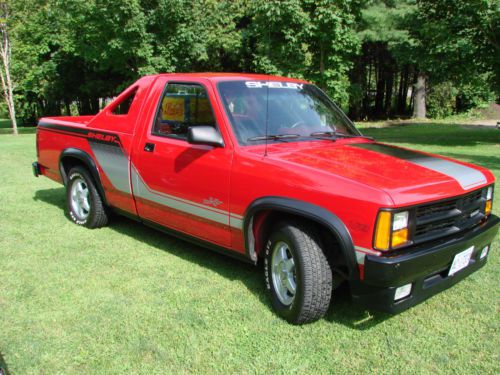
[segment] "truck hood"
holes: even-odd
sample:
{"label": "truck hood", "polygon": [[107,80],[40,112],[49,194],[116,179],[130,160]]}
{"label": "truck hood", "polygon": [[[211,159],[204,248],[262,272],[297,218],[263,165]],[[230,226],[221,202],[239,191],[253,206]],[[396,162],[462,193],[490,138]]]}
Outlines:
{"label": "truck hood", "polygon": [[415,204],[460,195],[494,181],[493,175],[486,169],[465,163],[434,155],[374,142],[368,142],[356,143],[339,141],[334,144],[325,142],[319,142],[311,147],[289,149],[286,144],[274,145],[268,154],[269,157],[281,163],[293,165],[299,168],[313,169],[320,173],[352,180],[384,191],[389,194],[396,206]]}

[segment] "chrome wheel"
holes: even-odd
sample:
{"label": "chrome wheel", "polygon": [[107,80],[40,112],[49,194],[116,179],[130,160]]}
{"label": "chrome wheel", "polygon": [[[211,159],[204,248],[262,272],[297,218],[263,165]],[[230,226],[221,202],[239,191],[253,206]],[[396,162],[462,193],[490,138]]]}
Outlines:
{"label": "chrome wheel", "polygon": [[90,209],[90,198],[89,189],[84,179],[80,177],[76,177],[73,181],[70,194],[71,198],[71,205],[73,212],[77,215],[79,220],[86,220],[89,215]]}
{"label": "chrome wheel", "polygon": [[294,259],[287,243],[280,241],[275,244],[273,250],[271,266],[272,272],[272,280],[275,292],[281,303],[287,306],[293,303],[296,292],[296,275]]}

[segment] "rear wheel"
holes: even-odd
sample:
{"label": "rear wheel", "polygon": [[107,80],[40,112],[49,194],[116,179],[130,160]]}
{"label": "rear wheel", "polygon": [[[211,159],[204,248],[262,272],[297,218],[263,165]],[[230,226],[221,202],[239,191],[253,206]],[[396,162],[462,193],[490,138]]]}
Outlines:
{"label": "rear wheel", "polygon": [[320,238],[313,226],[297,222],[282,222],[276,226],[267,243],[265,257],[265,275],[267,288],[270,292],[273,306],[278,314],[288,321],[295,324],[302,324],[315,321],[323,317],[329,306],[332,290],[332,272],[330,266],[323,250]]}
{"label": "rear wheel", "polygon": [[100,196],[97,190],[93,179],[85,168],[78,166],[71,169],[68,175],[67,194],[67,205],[68,213],[73,222],[79,225],[91,228],[98,228],[106,225],[108,221],[108,217],[106,209]]}

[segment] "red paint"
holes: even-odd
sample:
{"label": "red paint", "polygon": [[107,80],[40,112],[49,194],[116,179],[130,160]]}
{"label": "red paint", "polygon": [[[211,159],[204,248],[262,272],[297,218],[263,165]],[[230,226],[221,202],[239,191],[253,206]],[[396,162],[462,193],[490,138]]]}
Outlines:
{"label": "red paint", "polygon": [[364,280],[364,266],[363,264],[359,264],[358,266],[359,270],[359,275],[361,280]]}

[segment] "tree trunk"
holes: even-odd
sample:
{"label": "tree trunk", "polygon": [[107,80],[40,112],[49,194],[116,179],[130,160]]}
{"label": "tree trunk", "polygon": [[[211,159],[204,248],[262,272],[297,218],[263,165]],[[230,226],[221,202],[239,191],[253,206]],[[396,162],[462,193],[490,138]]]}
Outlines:
{"label": "tree trunk", "polygon": [[91,114],[94,115],[98,113],[100,109],[99,106],[99,98],[95,97],[93,98],[91,98],[90,101]]}
{"label": "tree trunk", "polygon": [[377,74],[375,102],[374,114],[377,118],[383,113],[383,109],[385,90],[386,83],[385,82],[385,71],[384,67],[385,63],[384,57],[380,45],[377,48],[377,65],[376,70]]}
{"label": "tree trunk", "polygon": [[85,97],[84,98],[80,98],[79,101],[80,105],[78,106],[80,116],[93,114],[92,113],[90,99]]}
{"label": "tree trunk", "polygon": [[377,62],[378,68],[376,93],[375,100],[375,107],[374,114],[377,118],[386,115],[387,101],[387,96],[389,96],[389,101],[392,100],[393,72],[393,67],[392,69],[393,61],[387,49],[387,44],[377,43]]}
{"label": "tree trunk", "polygon": [[[410,103],[411,104],[407,105],[407,101],[408,95],[411,87],[412,89],[412,83],[410,82],[415,82],[416,78],[415,73],[415,66],[411,64],[409,66],[408,64],[408,69],[405,80],[405,85],[403,89],[404,93],[405,100],[404,101],[404,115],[412,113],[413,109],[413,90],[411,90]],[[410,77],[414,77],[414,79],[410,81]]]}
{"label": "tree trunk", "polygon": [[64,103],[66,114],[67,116],[71,116],[71,110],[70,105],[71,103],[69,99],[64,99]]}
{"label": "tree trunk", "polygon": [[363,48],[365,56],[366,56],[365,61],[365,65],[368,65],[368,74],[365,83],[363,91],[362,112],[362,118],[367,118],[370,113],[370,103],[371,101],[370,94],[372,83],[372,78],[373,62],[371,48],[367,46]]}
{"label": "tree trunk", "polygon": [[323,79],[324,71],[325,70],[324,65],[324,50],[323,45],[324,44],[320,43],[320,64],[319,66],[321,78]]}
{"label": "tree trunk", "polygon": [[426,117],[426,74],[422,72],[418,72],[417,81],[414,87],[415,92],[414,97],[414,101],[413,118],[420,118],[425,119]]}
{"label": "tree trunk", "polygon": [[14,135],[18,134],[17,124],[14,104],[13,95],[13,85],[10,73],[11,49],[10,39],[7,27],[7,20],[9,19],[10,13],[7,2],[2,2],[0,5],[1,16],[0,27],[0,31],[2,35],[2,40],[0,46],[0,53],[2,60],[2,68],[0,71],[1,82],[11,121]]}
{"label": "tree trunk", "polygon": [[394,84],[394,78],[395,74],[392,67],[386,67],[388,68],[387,73],[386,85],[386,89],[384,109],[384,113],[387,117],[390,114],[392,105],[393,88]]}
{"label": "tree trunk", "polygon": [[379,75],[380,78],[377,82],[376,92],[375,103],[374,114],[377,118],[378,117],[383,113],[383,107],[385,88],[385,80],[383,79],[383,75]]}
{"label": "tree trunk", "polygon": [[353,120],[358,120],[361,118],[362,104],[364,93],[366,89],[365,87],[364,80],[366,75],[365,70],[365,61],[364,56],[360,55],[355,59],[354,66],[350,74],[350,81],[353,89],[349,98],[349,117]]}
{"label": "tree trunk", "polygon": [[396,68],[394,71],[393,80],[394,78],[394,85],[392,90],[392,94],[393,98],[392,97],[393,104],[392,108],[393,114],[398,114],[399,91],[401,91],[400,85],[401,87],[401,75],[403,71],[402,69]]}
{"label": "tree trunk", "polygon": [[326,90],[325,77],[324,79],[325,65],[325,53],[323,44],[320,40],[320,48],[319,65],[320,79],[319,86],[322,90]]}
{"label": "tree trunk", "polygon": [[406,114],[406,107],[408,91],[409,68],[407,64],[406,64],[401,72],[400,78],[400,82],[398,95],[397,112],[399,114]]}

